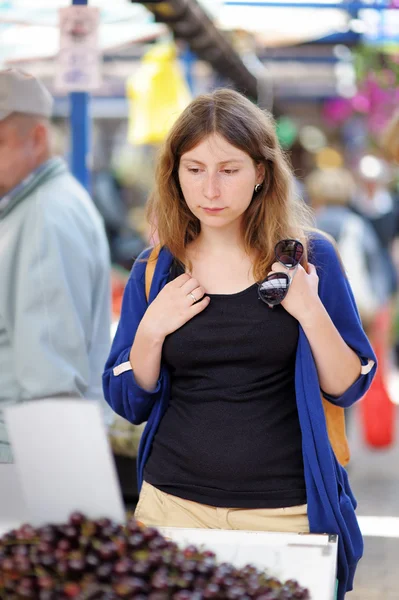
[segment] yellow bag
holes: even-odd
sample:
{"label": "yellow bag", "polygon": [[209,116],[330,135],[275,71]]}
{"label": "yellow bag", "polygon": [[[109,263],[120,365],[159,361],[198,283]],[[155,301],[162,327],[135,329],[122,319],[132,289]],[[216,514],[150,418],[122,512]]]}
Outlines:
{"label": "yellow bag", "polygon": [[128,79],[127,86],[127,96],[130,101],[129,116],[128,141],[132,144],[159,144],[164,140],[174,122],[191,100],[191,95],[178,62],[176,48],[173,43],[163,43],[155,46],[145,54],[141,65],[135,74]]}

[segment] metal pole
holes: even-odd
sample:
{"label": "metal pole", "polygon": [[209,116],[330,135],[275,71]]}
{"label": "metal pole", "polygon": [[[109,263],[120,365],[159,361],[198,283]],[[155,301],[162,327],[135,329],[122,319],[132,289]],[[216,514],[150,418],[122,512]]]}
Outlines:
{"label": "metal pole", "polygon": [[196,59],[195,55],[191,50],[189,46],[187,45],[181,57],[184,65],[185,78],[192,95],[195,95],[194,92],[195,87],[194,82],[194,78],[193,67]]}
{"label": "metal pole", "polygon": [[[90,129],[89,106],[89,94],[86,92],[70,92],[70,107],[71,111],[70,118],[71,140],[71,149],[70,164],[72,173],[85,188],[89,190],[90,186],[89,154],[90,148]],[[87,5],[89,0],[72,0],[72,5]]]}

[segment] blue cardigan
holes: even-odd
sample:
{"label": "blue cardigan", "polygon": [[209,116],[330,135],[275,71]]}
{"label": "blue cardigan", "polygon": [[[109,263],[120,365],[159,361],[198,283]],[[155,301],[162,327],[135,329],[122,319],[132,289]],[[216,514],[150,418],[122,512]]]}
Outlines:
{"label": "blue cardigan", "polygon": [[[296,398],[302,435],[302,445],[310,532],[338,534],[338,600],[343,600],[346,591],[352,590],[355,570],[363,551],[363,542],[355,514],[356,502],[350,488],[346,472],[336,459],[328,438],[316,367],[308,340],[300,326],[295,371]],[[162,364],[159,380],[154,391],[146,392],[136,382],[129,361],[129,354],[137,328],[147,308],[145,292],[145,269],[150,250],[146,250],[135,262],[124,294],[121,317],[103,376],[103,383],[105,398],[116,413],[135,424],[147,422],[141,441],[138,456],[138,484],[141,488],[144,467],[149,456],[154,435],[169,403],[170,379],[168,369]],[[328,240],[320,235],[316,235],[310,241],[309,260],[316,266],[319,278],[319,295],[333,322],[346,342],[358,355],[363,365],[370,364],[348,390],[341,397],[324,396],[334,404],[347,408],[364,395],[371,383],[377,366],[370,367],[376,358],[362,327],[350,287],[334,248]],[[167,249],[163,248],[160,253],[152,282],[149,301],[153,301],[167,281],[173,257]]]}

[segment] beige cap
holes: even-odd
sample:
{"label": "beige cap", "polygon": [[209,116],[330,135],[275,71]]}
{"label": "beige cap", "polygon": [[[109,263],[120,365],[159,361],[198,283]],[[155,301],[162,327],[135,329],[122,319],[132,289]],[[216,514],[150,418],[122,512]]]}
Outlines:
{"label": "beige cap", "polygon": [[20,70],[12,69],[0,70],[0,120],[4,119],[14,112],[36,115],[46,117],[50,117],[52,113],[53,103],[53,99],[50,93],[40,81],[33,76]]}

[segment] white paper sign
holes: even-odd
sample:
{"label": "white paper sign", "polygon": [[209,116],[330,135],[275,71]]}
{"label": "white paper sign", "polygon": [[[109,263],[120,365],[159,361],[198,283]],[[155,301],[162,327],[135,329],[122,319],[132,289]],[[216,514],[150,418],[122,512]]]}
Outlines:
{"label": "white paper sign", "polygon": [[75,5],[59,9],[60,45],[58,57],[58,67],[55,82],[55,87],[60,90],[69,92],[76,91],[89,91],[99,88],[101,84],[101,55],[98,36],[100,13],[98,7]]}
{"label": "white paper sign", "polygon": [[79,510],[91,518],[108,517],[118,522],[125,521],[125,512],[112,456],[102,419],[102,414],[97,402],[79,399],[56,398],[58,399],[34,401],[14,406],[5,410],[5,418],[19,478],[26,504],[29,522],[36,526],[51,522],[65,522],[73,511]]}
{"label": "white paper sign", "polygon": [[337,536],[309,534],[283,533],[177,528],[159,528],[164,536],[183,546],[191,544],[198,546],[203,546],[215,552],[218,560],[222,562],[228,562],[239,568],[251,564],[261,570],[265,569],[273,576],[285,581],[289,579],[295,579],[302,586],[308,589],[312,600],[334,600],[335,594],[337,551]]}
{"label": "white paper sign", "polygon": [[21,523],[27,520],[27,509],[24,501],[23,494],[16,467],[14,464],[0,464],[0,535],[13,528],[19,527]]}

